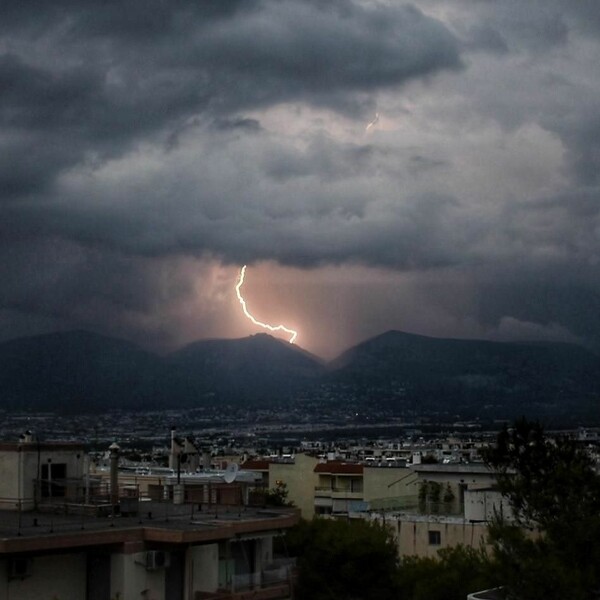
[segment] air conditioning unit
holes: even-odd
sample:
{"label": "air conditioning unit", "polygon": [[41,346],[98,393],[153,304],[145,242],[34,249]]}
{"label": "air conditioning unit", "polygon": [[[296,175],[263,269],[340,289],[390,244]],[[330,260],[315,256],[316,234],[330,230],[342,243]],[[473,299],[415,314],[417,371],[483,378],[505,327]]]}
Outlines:
{"label": "air conditioning unit", "polygon": [[147,570],[156,570],[170,566],[170,557],[169,553],[161,550],[146,551],[146,556],[145,565]]}
{"label": "air conditioning unit", "polygon": [[8,573],[9,579],[24,579],[30,576],[32,571],[32,558],[14,558],[9,561],[8,568]]}

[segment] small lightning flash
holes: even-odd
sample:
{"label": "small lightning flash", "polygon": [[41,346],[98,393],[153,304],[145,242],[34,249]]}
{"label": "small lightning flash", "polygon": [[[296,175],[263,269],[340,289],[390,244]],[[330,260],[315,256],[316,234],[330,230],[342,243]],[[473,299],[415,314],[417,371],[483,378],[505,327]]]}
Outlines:
{"label": "small lightning flash", "polygon": [[377,124],[379,120],[379,115],[378,111],[375,115],[374,119],[366,126],[365,131],[366,132],[367,132]]}

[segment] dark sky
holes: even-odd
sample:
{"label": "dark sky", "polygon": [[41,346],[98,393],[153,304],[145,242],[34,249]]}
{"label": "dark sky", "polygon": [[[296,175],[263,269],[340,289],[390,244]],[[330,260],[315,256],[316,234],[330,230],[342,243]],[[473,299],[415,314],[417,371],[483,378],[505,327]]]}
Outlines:
{"label": "dark sky", "polygon": [[242,314],[233,289],[241,265],[249,264],[244,291],[250,311],[259,319],[297,329],[299,345],[327,357],[360,340],[392,328],[436,336],[577,341],[600,346],[600,3],[596,0],[424,0],[409,4],[381,0],[2,0],[0,30],[0,339],[57,330],[83,328],[128,339],[162,352],[199,338],[244,336],[259,331]]}

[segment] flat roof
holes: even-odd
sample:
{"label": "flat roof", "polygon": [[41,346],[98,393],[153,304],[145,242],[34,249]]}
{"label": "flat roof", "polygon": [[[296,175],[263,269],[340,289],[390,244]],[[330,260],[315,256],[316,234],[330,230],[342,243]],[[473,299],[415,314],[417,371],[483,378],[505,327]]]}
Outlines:
{"label": "flat roof", "polygon": [[338,461],[329,461],[325,463],[319,463],[315,466],[314,471],[316,473],[343,475],[359,475],[363,474],[363,465],[355,463],[346,463]]}
{"label": "flat roof", "polygon": [[432,473],[436,472],[443,473],[474,473],[487,474],[491,475],[495,473],[494,471],[482,463],[475,463],[467,464],[461,463],[439,464],[441,463],[426,464],[420,463],[422,464],[414,464],[410,467],[415,471],[420,472],[428,472]]}
{"label": "flat roof", "polygon": [[243,470],[264,471],[268,471],[270,462],[269,460],[259,459],[249,459],[240,465],[240,469]]}
{"label": "flat roof", "polygon": [[47,512],[33,511],[24,512],[0,510],[0,556],[14,553],[65,550],[94,546],[106,546],[138,541],[165,544],[209,543],[221,540],[234,539],[239,536],[289,528],[299,521],[299,510],[290,508],[263,509],[254,507],[212,506],[198,510],[198,504],[175,505],[168,502],[141,501],[137,515],[125,516],[90,516],[79,514],[52,514]]}
{"label": "flat roof", "polygon": [[31,442],[0,442],[0,451],[13,452],[38,452],[38,450],[45,451],[83,451],[85,448],[85,444],[78,442],[40,442],[35,441]]}

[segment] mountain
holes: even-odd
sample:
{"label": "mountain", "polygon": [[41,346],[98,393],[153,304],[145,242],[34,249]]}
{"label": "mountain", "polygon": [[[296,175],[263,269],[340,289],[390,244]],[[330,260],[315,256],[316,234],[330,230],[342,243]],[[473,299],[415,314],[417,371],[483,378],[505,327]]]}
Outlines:
{"label": "mountain", "polygon": [[483,407],[491,405],[514,414],[523,408],[525,412],[571,410],[574,405],[585,406],[584,410],[597,410],[600,396],[600,357],[580,346],[562,343],[511,343],[471,340],[433,338],[396,331],[390,331],[360,343],[345,352],[329,364],[328,382],[340,385],[352,385],[359,389],[370,389],[380,396],[386,395],[415,400],[424,405],[450,405],[454,409],[478,411]]}
{"label": "mountain", "polygon": [[99,411],[110,408],[146,409],[193,406],[222,399],[241,402],[280,398],[300,389],[308,382],[319,376],[323,369],[320,360],[298,347],[263,334],[235,340],[209,340],[196,342],[165,358],[145,351],[129,342],[83,331],[72,331],[15,339],[0,344],[0,408],[23,410],[60,410],[64,412]]}
{"label": "mountain", "polygon": [[33,408],[40,410],[59,408],[65,412],[95,410],[118,407],[143,408],[161,406],[165,391],[165,386],[169,380],[168,368],[160,357],[144,351],[129,342],[83,331],[71,331],[16,339],[0,344],[0,399],[2,407],[17,409]]}
{"label": "mountain", "polygon": [[186,380],[188,393],[194,395],[217,394],[224,397],[234,398],[271,399],[288,395],[301,390],[320,376],[324,370],[322,360],[296,346],[263,333],[239,339],[214,339],[195,342],[172,354],[169,358],[171,364],[176,365],[181,376]]}
{"label": "mountain", "polygon": [[442,339],[390,331],[354,346],[327,365],[301,348],[263,333],[239,339],[215,339],[195,342],[164,358],[143,350],[132,343],[83,331],[74,331],[16,339],[0,344],[0,408],[78,412],[91,412],[114,408],[142,409],[194,407],[219,402],[256,404],[305,397],[321,402],[362,403],[383,402],[389,407],[415,415],[509,418],[523,414],[530,416],[576,417],[583,422],[590,414],[596,422],[600,395],[600,357],[582,347],[556,343],[503,343],[474,340]]}

